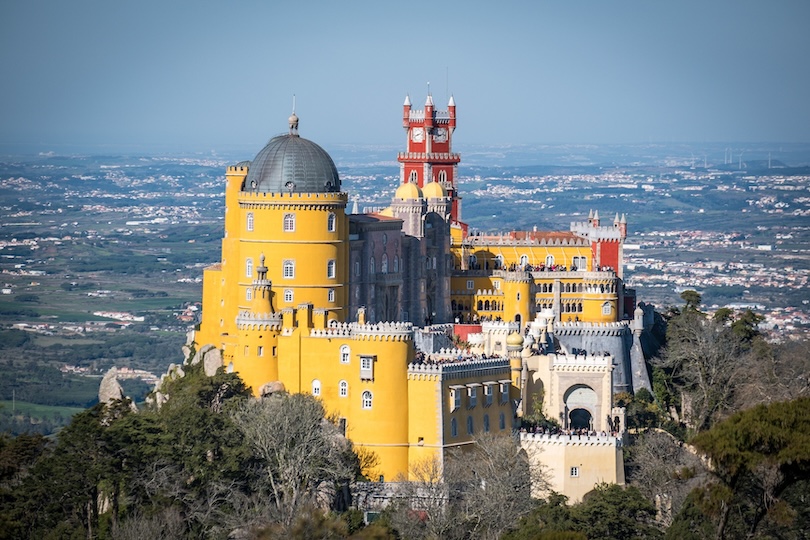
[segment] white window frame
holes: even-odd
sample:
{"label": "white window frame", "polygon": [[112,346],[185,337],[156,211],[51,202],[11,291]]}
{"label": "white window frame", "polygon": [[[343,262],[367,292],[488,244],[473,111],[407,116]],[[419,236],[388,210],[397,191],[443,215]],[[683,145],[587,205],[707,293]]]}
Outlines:
{"label": "white window frame", "polygon": [[340,363],[345,364],[349,364],[350,362],[351,348],[347,345],[342,345],[340,348]]}
{"label": "white window frame", "polygon": [[289,303],[295,302],[294,301],[294,291],[291,289],[285,289],[284,292],[284,302]]}
{"label": "white window frame", "polygon": [[612,313],[612,306],[610,302],[604,302],[602,305],[602,315],[611,315]]}
{"label": "white window frame", "polygon": [[329,289],[328,292],[328,302],[330,303],[334,303],[335,301],[335,289]]}
{"label": "white window frame", "polygon": [[500,389],[501,397],[500,401],[502,405],[508,402],[509,398],[509,383],[503,382],[500,383]]}
{"label": "white window frame", "polygon": [[332,259],[327,262],[327,278],[330,279],[335,279],[336,277],[336,260]]}
{"label": "white window frame", "polygon": [[283,261],[283,271],[282,275],[284,279],[295,279],[295,261],[289,259]]}
{"label": "white window frame", "polygon": [[374,380],[374,365],[376,358],[374,355],[360,355],[360,376],[361,380]]}
{"label": "white window frame", "polygon": [[339,397],[348,397],[348,383],[346,380],[343,380],[339,381]]}
{"label": "white window frame", "polygon": [[253,291],[251,287],[248,287],[246,290],[246,296],[245,294],[246,301],[252,301],[253,297]]}
{"label": "white window frame", "polygon": [[554,264],[554,256],[550,254],[546,256],[545,261],[545,265],[548,266],[553,266]]}
{"label": "white window frame", "polygon": [[492,405],[493,401],[493,396],[494,392],[493,385],[487,383],[484,387],[484,406],[488,406]]}
{"label": "white window frame", "polygon": [[579,467],[573,465],[570,469],[570,477],[574,478],[578,478],[580,475]]}
{"label": "white window frame", "polygon": [[253,259],[249,257],[245,259],[245,273],[246,277],[252,277],[253,273]]}
{"label": "white window frame", "polygon": [[312,381],[312,395],[318,397],[321,395],[321,382],[317,379],[316,379]]}
{"label": "white window frame", "polygon": [[330,232],[335,232],[336,230],[336,214],[330,212],[327,217],[327,231]]}
{"label": "white window frame", "polygon": [[283,232],[295,232],[295,227],[296,217],[294,213],[286,213],[283,217]]}
{"label": "white window frame", "polygon": [[246,230],[249,231],[253,231],[254,229],[254,216],[253,212],[248,212],[246,215]]}
{"label": "white window frame", "polygon": [[520,256],[520,266],[523,267],[527,266],[529,263],[529,256],[525,254],[524,254]]}
{"label": "white window frame", "polygon": [[371,391],[365,390],[362,394],[361,399],[361,403],[362,409],[367,410],[372,409],[373,405],[373,395]]}
{"label": "white window frame", "polygon": [[477,403],[477,387],[467,387],[468,399],[468,408],[472,408],[476,407]]}

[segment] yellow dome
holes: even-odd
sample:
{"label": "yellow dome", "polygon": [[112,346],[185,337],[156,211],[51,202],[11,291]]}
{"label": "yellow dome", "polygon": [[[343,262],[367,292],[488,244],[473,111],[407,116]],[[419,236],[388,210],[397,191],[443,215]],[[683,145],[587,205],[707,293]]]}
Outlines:
{"label": "yellow dome", "polygon": [[389,217],[393,217],[393,209],[390,207],[386,207],[386,208],[380,211],[379,214],[385,216]]}
{"label": "yellow dome", "polygon": [[400,199],[416,199],[423,198],[423,194],[419,187],[414,183],[406,182],[399,187],[396,191],[395,198]]}
{"label": "yellow dome", "polygon": [[507,346],[511,346],[520,347],[523,345],[524,341],[523,336],[519,332],[515,331],[507,337],[506,342]]}
{"label": "yellow dome", "polygon": [[427,183],[422,191],[425,198],[442,198],[447,197],[447,193],[444,187],[438,182],[433,182]]}

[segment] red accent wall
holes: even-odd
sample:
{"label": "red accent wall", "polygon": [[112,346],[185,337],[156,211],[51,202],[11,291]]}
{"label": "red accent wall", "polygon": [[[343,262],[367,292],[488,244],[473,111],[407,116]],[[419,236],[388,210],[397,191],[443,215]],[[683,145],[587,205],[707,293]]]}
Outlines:
{"label": "red accent wall", "polygon": [[453,330],[454,334],[464,341],[467,341],[468,335],[472,333],[480,333],[482,330],[482,326],[479,324],[454,324]]}
{"label": "red accent wall", "polygon": [[607,266],[611,267],[618,272],[620,266],[619,255],[619,243],[615,241],[598,241],[593,243],[592,244],[592,255],[595,261],[597,250],[597,244],[601,245],[601,259],[600,263],[602,267]]}

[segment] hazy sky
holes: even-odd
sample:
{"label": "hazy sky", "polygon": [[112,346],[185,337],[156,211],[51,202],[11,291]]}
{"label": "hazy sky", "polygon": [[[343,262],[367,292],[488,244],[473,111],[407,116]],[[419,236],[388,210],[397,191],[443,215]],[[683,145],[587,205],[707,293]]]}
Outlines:
{"label": "hazy sky", "polygon": [[428,80],[436,104],[444,107],[451,92],[459,108],[456,144],[698,142],[731,141],[810,142],[810,3],[806,0],[606,0],[406,2],[372,1],[167,1],[6,0],[0,3],[0,148],[23,144],[45,150],[62,146],[128,148],[163,146],[207,151],[230,147],[260,148],[271,136],[285,131],[295,93],[302,135],[323,144],[402,144],[401,106],[407,92],[418,109],[424,104]]}

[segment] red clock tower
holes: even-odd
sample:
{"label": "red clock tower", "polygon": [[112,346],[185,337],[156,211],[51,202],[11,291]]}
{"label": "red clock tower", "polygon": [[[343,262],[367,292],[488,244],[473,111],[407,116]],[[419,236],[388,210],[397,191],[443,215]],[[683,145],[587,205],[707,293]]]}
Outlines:
{"label": "red clock tower", "polygon": [[415,183],[421,188],[431,182],[439,182],[445,189],[451,200],[451,222],[464,226],[460,221],[460,203],[455,182],[460,155],[452,152],[452,136],[456,126],[456,106],[452,95],[449,101],[447,111],[438,111],[434,109],[432,96],[428,94],[424,110],[413,110],[407,95],[403,107],[403,126],[407,135],[407,151],[397,154],[400,165],[401,183]]}

